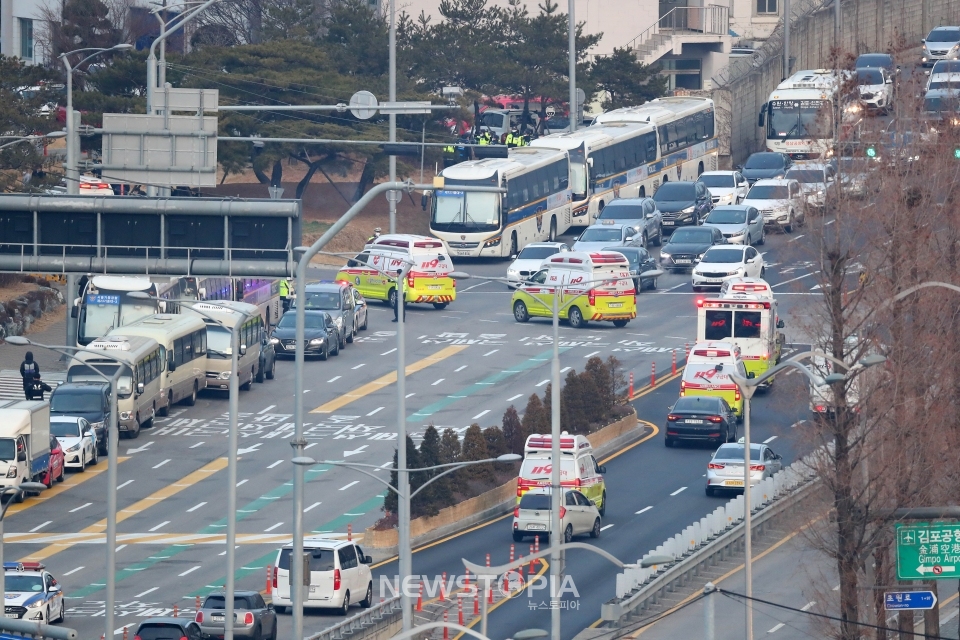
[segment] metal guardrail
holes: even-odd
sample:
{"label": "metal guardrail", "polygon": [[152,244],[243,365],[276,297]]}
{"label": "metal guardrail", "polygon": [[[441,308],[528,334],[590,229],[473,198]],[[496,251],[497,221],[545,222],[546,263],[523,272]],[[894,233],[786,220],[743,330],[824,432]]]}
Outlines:
{"label": "metal guardrail", "polygon": [[400,616],[401,612],[400,599],[399,595],[383,601],[341,621],[337,624],[307,638],[306,640],[342,640],[360,631],[365,631],[373,627],[390,623]]}
{"label": "metal guardrail", "polygon": [[718,35],[727,35],[729,30],[729,7],[718,5],[709,5],[705,7],[676,7],[670,10],[626,45],[627,49],[638,49],[648,42],[656,35],[705,34]]}
{"label": "metal guardrail", "polygon": [[[616,597],[601,606],[601,619],[607,622],[618,622],[625,616],[654,604],[663,594],[686,582],[704,568],[712,565],[742,546],[744,534],[744,496],[739,495],[648,553],[635,564],[629,565],[616,578]],[[813,453],[789,466],[780,473],[757,484],[751,491],[752,529],[761,529],[767,522],[804,498],[817,482],[815,471],[817,454]],[[667,556],[675,558],[673,562],[648,568],[641,567],[642,559],[655,556]]]}
{"label": "metal guardrail", "polygon": [[76,630],[64,627],[51,625],[25,620],[0,618],[0,630],[4,631],[13,632],[19,636],[39,639],[66,640],[74,640],[79,637]]}

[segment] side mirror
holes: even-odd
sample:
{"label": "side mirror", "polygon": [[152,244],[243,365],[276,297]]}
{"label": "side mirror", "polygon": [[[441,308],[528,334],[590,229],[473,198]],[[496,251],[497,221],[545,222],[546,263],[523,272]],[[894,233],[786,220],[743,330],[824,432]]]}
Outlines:
{"label": "side mirror", "polygon": [[139,394],[143,394],[145,389],[145,387],[144,383],[140,382],[138,383],[137,384],[137,393]]}
{"label": "side mirror", "polygon": [[75,318],[74,319],[78,318],[79,312],[79,308],[78,306],[74,306],[71,310],[71,318]]}
{"label": "side mirror", "polygon": [[274,606],[272,602],[267,604],[267,608],[268,610],[272,611],[274,610]]}
{"label": "side mirror", "polygon": [[17,461],[20,462],[25,462],[26,460],[26,455],[25,451],[19,451],[17,455]]}
{"label": "side mirror", "polygon": [[363,564],[372,564],[373,562],[373,558],[369,555],[367,555],[363,557]]}
{"label": "side mirror", "polygon": [[426,211],[429,202],[429,198],[427,194],[425,192],[421,197],[421,204],[422,210]]}
{"label": "side mirror", "polygon": [[247,345],[243,344],[241,344],[239,348],[239,352],[240,356],[244,356],[246,354],[247,350]]}
{"label": "side mirror", "polygon": [[891,78],[887,78],[886,83],[887,84],[891,84],[893,83],[893,79]]}
{"label": "side mirror", "polygon": [[171,360],[168,364],[168,369],[171,373],[175,371],[177,367],[174,361]]}
{"label": "side mirror", "polygon": [[739,172],[739,171],[743,171],[743,169],[742,165],[735,165],[734,169]]}
{"label": "side mirror", "polygon": [[754,264],[756,259],[757,258],[750,258],[745,261],[749,264]]}
{"label": "side mirror", "polygon": [[785,324],[783,320],[781,319],[777,321],[776,328],[781,329],[785,327]]}
{"label": "side mirror", "polygon": [[632,235],[625,237],[625,242],[631,242],[634,238],[634,236]]}
{"label": "side mirror", "polygon": [[600,465],[597,467],[597,471],[601,474],[605,474],[607,471],[605,465]]}
{"label": "side mirror", "polygon": [[763,127],[764,125],[765,119],[765,115],[763,111],[761,111],[758,116],[758,127]]}
{"label": "side mirror", "polygon": [[747,374],[747,378],[749,379],[753,379],[756,377],[755,372],[748,372]]}
{"label": "side mirror", "polygon": [[54,585],[50,587],[49,592],[50,593],[58,593],[61,591],[61,587],[58,585]]}
{"label": "side mirror", "polygon": [[588,157],[587,160],[587,165],[592,168],[594,165],[594,158],[592,157]]}

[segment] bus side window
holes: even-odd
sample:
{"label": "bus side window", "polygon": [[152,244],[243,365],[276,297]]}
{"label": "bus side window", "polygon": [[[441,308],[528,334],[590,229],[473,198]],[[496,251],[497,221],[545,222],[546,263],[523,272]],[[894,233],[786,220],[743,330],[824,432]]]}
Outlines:
{"label": "bus side window", "polygon": [[184,362],[184,355],[183,338],[179,338],[174,341],[174,363],[176,367],[180,367]]}
{"label": "bus side window", "polygon": [[193,345],[194,358],[199,358],[206,354],[203,342],[204,330],[199,330],[191,334],[191,338]]}

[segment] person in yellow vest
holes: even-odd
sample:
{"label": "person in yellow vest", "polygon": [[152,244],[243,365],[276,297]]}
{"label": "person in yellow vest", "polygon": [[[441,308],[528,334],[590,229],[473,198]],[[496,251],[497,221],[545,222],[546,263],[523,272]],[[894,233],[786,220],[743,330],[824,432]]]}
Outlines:
{"label": "person in yellow vest", "polygon": [[288,280],[284,278],[280,280],[279,287],[279,295],[281,300],[283,312],[289,311],[290,304],[289,300],[290,286]]}

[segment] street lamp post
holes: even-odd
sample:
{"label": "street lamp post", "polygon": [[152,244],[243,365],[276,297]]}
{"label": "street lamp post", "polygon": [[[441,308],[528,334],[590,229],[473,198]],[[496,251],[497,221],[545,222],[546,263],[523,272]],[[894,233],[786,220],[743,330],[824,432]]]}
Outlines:
{"label": "street lamp post", "polygon": [[111,409],[108,424],[104,426],[108,441],[107,501],[106,559],[105,610],[105,638],[112,638],[114,633],[116,570],[117,498],[118,434],[118,406],[117,383],[120,376],[127,364],[107,351],[68,346],[53,346],[34,342],[21,336],[8,336],[5,340],[10,344],[25,346],[35,346],[49,350],[71,358],[77,353],[82,352],[95,354],[102,358],[112,360],[118,364],[117,371],[109,377],[95,367],[88,367],[94,372],[110,384]]}
{"label": "street lamp post", "polygon": [[4,594],[4,602],[5,600],[5,570],[2,566],[3,562],[3,520],[8,508],[12,504],[14,495],[23,490],[40,492],[47,488],[45,484],[33,482],[22,482],[19,487],[7,487],[0,492],[0,503],[2,503],[2,507],[0,507],[0,594]]}
{"label": "street lamp post", "polygon": [[19,137],[17,136],[0,136],[0,139],[5,139],[16,138],[12,141],[0,145],[0,149],[6,148],[24,142],[28,142],[40,140],[62,138],[66,136],[65,131],[55,131],[50,133],[42,135],[31,135]]}
{"label": "street lamp post", "polygon": [[[107,52],[132,49],[134,45],[122,43],[109,48],[84,48],[64,53],[59,56],[66,70],[67,84],[66,128],[67,144],[65,173],[68,195],[79,195],[79,173],[78,169],[79,141],[77,134],[77,127],[79,123],[74,116],[72,94],[72,76],[74,69],[93,58]],[[93,53],[85,57],[75,66],[71,66],[68,58],[71,54],[93,51]]]}

